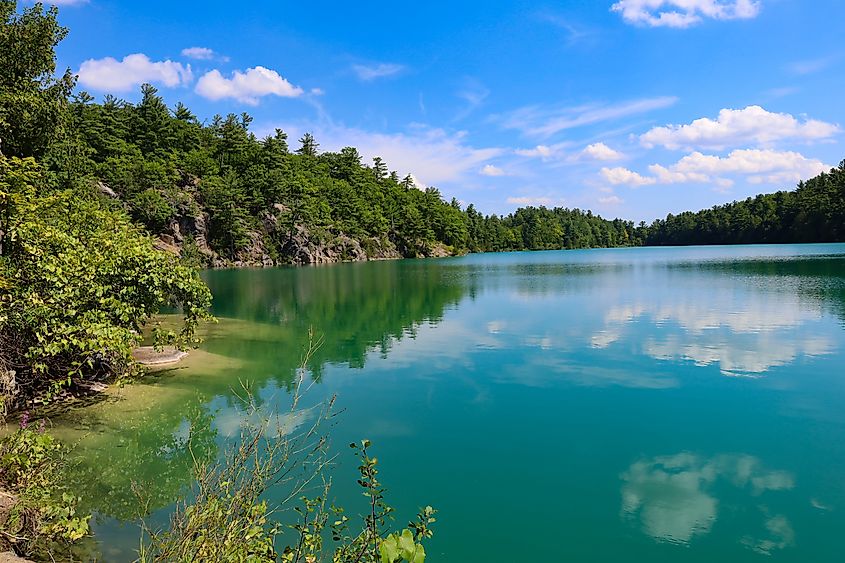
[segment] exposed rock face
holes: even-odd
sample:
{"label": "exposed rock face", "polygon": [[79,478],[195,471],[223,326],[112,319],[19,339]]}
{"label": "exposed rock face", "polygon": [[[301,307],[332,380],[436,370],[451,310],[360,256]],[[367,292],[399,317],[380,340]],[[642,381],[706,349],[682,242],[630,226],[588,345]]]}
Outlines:
{"label": "exposed rock face", "polygon": [[[392,241],[372,237],[360,240],[343,233],[317,232],[299,223],[289,233],[289,223],[284,223],[291,209],[280,203],[274,204],[260,215],[258,227],[248,233],[249,242],[232,257],[218,255],[208,244],[208,216],[195,199],[197,181],[191,177],[183,179],[183,192],[188,198],[177,206],[177,214],[170,222],[165,231],[159,234],[154,242],[157,249],[183,257],[187,242],[191,240],[203,265],[215,268],[269,267],[285,264],[302,265],[328,264],[340,262],[397,259],[405,257]],[[448,256],[452,253],[442,245],[438,245],[424,256]],[[97,188],[106,195],[107,186],[101,184]]]}
{"label": "exposed rock face", "polygon": [[319,240],[313,237],[307,228],[297,225],[294,232],[288,236],[281,246],[280,252],[290,263],[298,265],[326,264],[342,262],[392,259],[403,258],[392,243],[373,238],[360,241],[341,233],[326,241]]}
{"label": "exposed rock face", "polygon": [[152,346],[144,346],[135,349],[132,354],[134,359],[139,363],[146,366],[155,366],[171,364],[179,362],[189,354],[171,346],[166,346],[161,351],[157,350]]}
{"label": "exposed rock face", "polygon": [[0,563],[32,563],[31,560],[21,558],[11,552],[4,552],[0,554]]}
{"label": "exposed rock face", "polygon": [[96,185],[97,191],[103,195],[112,199],[118,199],[118,194],[111,188],[107,185],[101,181],[98,181]]}
{"label": "exposed rock face", "polygon": [[238,250],[234,259],[227,259],[215,255],[211,262],[212,267],[217,268],[224,268],[233,267],[237,268],[252,267],[271,267],[275,265],[275,262],[269,254],[265,244],[265,238],[261,232],[249,231],[250,242],[243,248]]}
{"label": "exposed rock face", "polygon": [[446,257],[454,255],[446,246],[441,243],[438,243],[428,252],[427,257],[437,258],[441,258]]}

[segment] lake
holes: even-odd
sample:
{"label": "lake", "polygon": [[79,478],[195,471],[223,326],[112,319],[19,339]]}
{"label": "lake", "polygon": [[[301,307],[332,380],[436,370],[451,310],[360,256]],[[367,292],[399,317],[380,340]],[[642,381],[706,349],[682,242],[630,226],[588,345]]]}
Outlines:
{"label": "lake", "polygon": [[190,480],[186,437],[192,433],[201,448],[221,448],[236,435],[246,415],[233,393],[240,379],[252,383],[262,404],[283,407],[311,327],[323,342],[310,362],[307,400],[314,404],[336,393],[339,413],[330,432],[338,460],[333,472],[336,497],[353,515],[367,510],[355,484],[357,464],[345,444],[370,438],[400,528],[426,503],[439,509],[435,536],[427,546],[430,562],[588,561],[592,562],[845,561],[845,318],[845,244],[725,247],[647,248],[474,255],[459,258],[351,264],[314,268],[205,272],[220,322],[208,328],[204,344],[184,364],[117,391],[109,401],[74,411],[56,423],[56,434],[73,442],[84,459],[71,478],[97,516],[94,524],[106,561],[131,560],[138,543],[136,503],[128,481],[141,482],[159,523],[165,521],[173,501]]}

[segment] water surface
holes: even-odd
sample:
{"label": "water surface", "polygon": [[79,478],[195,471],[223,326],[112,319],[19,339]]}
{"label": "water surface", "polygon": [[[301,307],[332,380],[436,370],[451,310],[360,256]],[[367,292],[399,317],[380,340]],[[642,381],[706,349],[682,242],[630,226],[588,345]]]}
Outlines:
{"label": "water surface", "polygon": [[365,437],[373,440],[400,526],[426,503],[440,510],[435,536],[428,549],[430,561],[652,561],[845,561],[841,537],[845,521],[845,245],[808,245],[604,250],[476,255],[453,259],[352,264],[315,268],[206,272],[205,277],[215,295],[214,312],[221,322],[209,328],[204,345],[181,367],[122,390],[117,399],[72,413],[56,429],[87,457],[75,477],[97,519],[96,527],[107,560],[130,560],[137,545],[136,508],[128,481],[142,482],[160,521],[189,480],[186,437],[193,432],[199,448],[219,449],[236,434],[246,415],[231,391],[242,380],[251,380],[265,404],[284,403],[310,327],[324,340],[310,364],[312,403],[336,393],[342,413],[331,433],[340,458],[334,473],[336,498],[354,512],[365,510],[354,484],[355,464],[342,445]]}

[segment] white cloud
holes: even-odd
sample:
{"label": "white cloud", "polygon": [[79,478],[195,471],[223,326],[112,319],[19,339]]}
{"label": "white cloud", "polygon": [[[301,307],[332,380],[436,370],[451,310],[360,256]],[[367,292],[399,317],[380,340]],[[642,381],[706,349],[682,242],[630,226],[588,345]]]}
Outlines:
{"label": "white cloud", "polygon": [[479,174],[491,177],[495,177],[506,176],[507,174],[504,170],[491,164],[486,164],[479,172]]}
{"label": "white cloud", "polygon": [[595,32],[586,28],[563,16],[552,12],[542,11],[536,15],[541,20],[546,22],[563,31],[567,36],[567,44],[571,46],[593,38],[595,36]]}
{"label": "white cloud", "polygon": [[587,146],[580,154],[580,158],[602,161],[610,161],[619,160],[624,158],[623,154],[609,147],[603,143],[599,142]]}
{"label": "white cloud", "polygon": [[663,184],[692,183],[706,183],[712,180],[710,176],[698,172],[688,171],[680,171],[676,169],[670,169],[656,164],[649,166],[649,170],[655,177],[657,182]]}
{"label": "white cloud", "polygon": [[777,174],[782,178],[788,178],[796,182],[800,180],[812,177],[831,168],[818,160],[806,158],[798,152],[754,149],[733,150],[727,157],[722,157],[695,152],[683,158],[672,167],[675,171],[690,174],[700,173],[709,175],[736,174],[748,175]]}
{"label": "white cloud", "polygon": [[817,175],[831,167],[816,159],[810,159],[796,152],[764,149],[742,149],[733,151],[724,157],[693,152],[669,167],[657,164],[649,166],[650,176],[645,176],[625,168],[603,168],[601,173],[610,184],[637,186],[657,184],[700,183],[712,183],[721,188],[732,186],[733,181],[724,175],[743,176],[752,184],[771,184],[794,183]]}
{"label": "white cloud", "polygon": [[565,155],[565,150],[571,143],[559,143],[552,145],[538,145],[530,149],[515,149],[514,153],[520,156],[531,158],[539,158],[545,162],[546,161],[562,159]]}
{"label": "white cloud", "polygon": [[788,70],[793,73],[799,75],[805,75],[812,74],[823,71],[836,62],[841,58],[841,55],[835,55],[831,56],[823,57],[817,59],[797,61],[788,65]]}
{"label": "white cloud", "polygon": [[621,0],[612,5],[612,11],[620,13],[625,21],[629,23],[654,27],[688,28],[701,22],[705,19],[725,20],[748,19],[756,17],[761,12],[762,2],[753,0]]}
{"label": "white cloud", "polygon": [[605,205],[619,205],[625,202],[619,197],[615,195],[611,195],[598,198],[598,203]]}
{"label": "white cloud", "polygon": [[575,107],[553,108],[543,108],[536,106],[525,107],[491,118],[500,123],[502,127],[521,131],[526,137],[547,138],[559,132],[579,127],[636,115],[671,106],[677,102],[677,98],[668,96],[627,101],[615,104],[589,104]]}
{"label": "white cloud", "polygon": [[364,81],[368,81],[397,74],[405,69],[404,65],[389,63],[381,63],[373,65],[368,65],[356,64],[352,65],[352,69],[359,79]]}
{"label": "white cloud", "polygon": [[473,79],[466,79],[464,88],[455,95],[466,102],[466,106],[458,112],[452,121],[459,121],[467,117],[476,109],[481,106],[490,94],[490,90],[477,80]]}
{"label": "white cloud", "polygon": [[[622,513],[628,518],[641,524],[643,532],[660,542],[687,545],[695,538],[709,533],[718,517],[720,505],[727,504],[723,512],[732,512],[731,497],[737,492],[728,490],[731,495],[721,500],[715,495],[732,486],[753,499],[766,492],[788,491],[794,488],[795,477],[787,471],[766,469],[759,459],[746,454],[723,454],[706,459],[690,453],[680,453],[675,455],[655,457],[634,462],[622,476]],[[787,519],[780,515],[775,523],[761,507],[762,516],[767,518],[766,528],[774,535],[773,539],[744,542],[753,549],[765,553],[791,545],[793,535]],[[744,499],[743,507],[749,504],[749,499]]]}
{"label": "white cloud", "polygon": [[642,186],[654,184],[658,182],[655,178],[645,177],[638,173],[623,167],[610,168],[606,167],[601,169],[601,173],[607,181],[614,185]]}
{"label": "white cloud", "polygon": [[[419,186],[439,185],[444,182],[467,181],[477,175],[479,169],[492,159],[501,156],[505,151],[499,148],[476,148],[467,143],[465,132],[452,133],[438,128],[432,128],[421,125],[411,128],[408,132],[390,133],[376,132],[334,124],[315,125],[311,124],[275,124],[265,128],[268,134],[278,127],[287,131],[290,139],[298,139],[305,131],[312,131],[322,150],[337,151],[348,146],[356,147],[365,161],[379,155],[383,158],[391,170],[396,170],[401,178],[413,171]],[[265,130],[258,130],[256,134],[261,137]]]}
{"label": "white cloud", "polygon": [[303,90],[293,85],[275,71],[261,66],[257,66],[244,71],[234,71],[231,78],[226,78],[217,70],[212,70],[201,77],[198,81],[195,90],[199,95],[212,100],[231,98],[250,105],[257,105],[261,97],[272,95],[283,97],[297,97],[303,94]]}
{"label": "white cloud", "polygon": [[229,60],[228,57],[222,56],[211,49],[206,47],[195,47],[184,48],[181,52],[182,56],[198,60],[220,60],[225,62]]}
{"label": "white cloud", "polygon": [[171,87],[189,84],[193,78],[190,65],[186,65],[168,60],[156,62],[152,61],[144,54],[139,53],[128,55],[119,61],[111,57],[100,59],[90,59],[83,62],[78,72],[80,85],[99,91],[118,92],[126,92],[144,83],[156,83]]}
{"label": "white cloud", "polygon": [[669,149],[694,148],[707,148],[719,150],[729,147],[749,144],[768,145],[775,142],[787,139],[809,141],[829,138],[841,130],[837,125],[807,118],[803,122],[790,114],[770,112],[759,106],[750,106],[740,110],[722,109],[717,119],[704,118],[696,119],[691,124],[656,127],[641,136],[640,141],[646,147],[662,146]]}

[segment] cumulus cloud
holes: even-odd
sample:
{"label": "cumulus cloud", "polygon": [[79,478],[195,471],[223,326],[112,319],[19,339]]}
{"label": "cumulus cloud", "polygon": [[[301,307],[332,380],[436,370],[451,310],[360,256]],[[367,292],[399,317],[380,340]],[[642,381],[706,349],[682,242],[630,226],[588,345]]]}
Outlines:
{"label": "cumulus cloud", "polygon": [[275,71],[261,66],[257,66],[244,71],[233,71],[231,78],[226,78],[217,70],[212,70],[201,77],[198,81],[195,90],[199,95],[212,100],[231,98],[250,105],[257,105],[261,98],[270,95],[293,98],[303,94],[303,90],[293,85]]}
{"label": "cumulus cloud", "polygon": [[493,159],[505,153],[504,149],[493,147],[475,147],[468,143],[465,132],[450,132],[443,129],[420,126],[413,127],[406,132],[377,132],[330,123],[320,125],[310,124],[271,124],[257,131],[258,136],[271,133],[278,127],[288,132],[289,138],[297,139],[306,131],[312,132],[324,151],[337,151],[348,146],[356,146],[365,161],[377,156],[382,157],[390,169],[398,171],[400,178],[413,171],[420,186],[428,186],[457,181],[466,182],[477,176],[479,170]]}
{"label": "cumulus cloud", "polygon": [[760,13],[762,5],[760,1],[750,0],[621,0],[612,5],[612,11],[619,12],[627,23],[656,27],[687,28],[700,23],[705,19],[725,20],[748,19],[754,18]]}
{"label": "cumulus cloud", "polygon": [[809,159],[797,152],[754,149],[733,150],[727,157],[722,157],[695,152],[683,158],[672,167],[675,171],[688,174],[694,174],[699,173],[709,175],[733,174],[752,175],[752,180],[766,174],[777,174],[782,178],[787,178],[796,182],[819,174],[831,168],[817,159]]}
{"label": "cumulus cloud", "polygon": [[186,65],[168,60],[156,62],[152,60],[145,54],[138,53],[125,56],[121,62],[111,57],[100,59],[90,59],[83,62],[78,72],[80,85],[99,91],[118,92],[129,91],[144,83],[153,83],[162,84],[169,87],[174,87],[190,83],[193,77],[190,65]]}
{"label": "cumulus cloud", "polygon": [[352,69],[359,79],[363,81],[370,81],[379,78],[387,77],[397,74],[405,69],[404,65],[389,63],[380,63],[372,65],[353,64]]}
{"label": "cumulus cloud", "polygon": [[547,108],[536,106],[523,107],[508,113],[495,116],[491,119],[505,128],[518,130],[527,136],[543,139],[563,131],[607,121],[611,121],[668,107],[676,103],[678,98],[666,96],[625,101],[615,104],[601,104],[595,103],[572,107]]}
{"label": "cumulus cloud", "polygon": [[612,161],[624,158],[623,154],[609,147],[603,143],[599,142],[587,146],[580,154],[580,158],[601,161]]}
{"label": "cumulus cloud", "polygon": [[486,164],[479,172],[479,174],[491,177],[495,177],[506,176],[507,174],[504,170],[496,166],[490,164]]}
{"label": "cumulus cloud", "polygon": [[827,139],[841,131],[837,125],[813,119],[800,120],[790,114],[770,112],[759,106],[750,106],[743,109],[722,109],[716,119],[704,118],[696,119],[690,124],[656,127],[641,136],[640,141],[646,147],[662,146],[674,150],[679,149],[706,148],[719,150],[731,147],[752,144],[765,145],[784,140],[794,140],[809,141]]}
{"label": "cumulus cloud", "polygon": [[647,177],[623,167],[610,168],[606,167],[601,170],[602,176],[609,182],[614,185],[627,185],[636,187],[654,184],[658,182],[655,178]]}
{"label": "cumulus cloud", "polygon": [[747,181],[753,184],[772,184],[793,183],[813,177],[827,170],[831,167],[816,159],[810,159],[796,152],[765,149],[742,149],[733,151],[726,156],[708,155],[698,152],[691,153],[670,166],[655,164],[649,166],[650,176],[645,176],[625,168],[603,168],[601,172],[604,178],[613,185],[639,186],[657,184],[712,183],[721,188],[732,186],[733,180],[724,176],[744,176]]}

